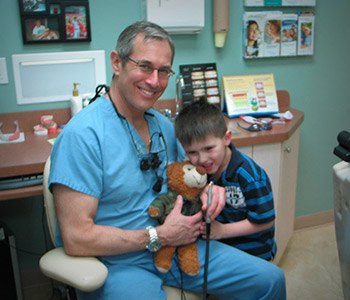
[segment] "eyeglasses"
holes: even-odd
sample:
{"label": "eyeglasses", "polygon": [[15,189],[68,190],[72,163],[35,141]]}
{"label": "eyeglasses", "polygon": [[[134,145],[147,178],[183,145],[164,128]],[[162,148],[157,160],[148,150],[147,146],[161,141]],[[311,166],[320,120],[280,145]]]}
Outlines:
{"label": "eyeglasses", "polygon": [[157,70],[158,74],[158,76],[160,79],[164,79],[168,80],[169,78],[175,74],[175,73],[171,68],[167,67],[162,67],[158,69],[153,67],[149,62],[140,60],[140,61],[135,60],[131,58],[128,55],[127,59],[137,65],[138,69],[143,73],[149,75],[150,75],[155,71],[153,70]]}
{"label": "eyeglasses", "polygon": [[[156,181],[152,187],[153,191],[157,193],[161,192],[163,181],[163,177],[158,174],[158,169],[163,161],[159,158],[159,154],[165,150],[165,159],[166,157],[165,165],[168,165],[167,148],[162,132],[156,132],[150,137],[151,145],[151,149],[155,143],[158,152],[149,152],[149,154],[141,159],[140,164],[140,170],[143,172],[150,170],[153,170],[156,176]],[[138,148],[135,140],[130,131],[130,134],[136,150],[138,153]],[[157,135],[158,139],[154,140]]]}
{"label": "eyeglasses", "polygon": [[150,169],[151,168],[154,170],[158,169],[162,162],[163,161],[159,159],[159,157],[158,153],[150,153],[150,157],[148,158],[143,158],[140,163],[140,167],[141,171],[146,171]]}

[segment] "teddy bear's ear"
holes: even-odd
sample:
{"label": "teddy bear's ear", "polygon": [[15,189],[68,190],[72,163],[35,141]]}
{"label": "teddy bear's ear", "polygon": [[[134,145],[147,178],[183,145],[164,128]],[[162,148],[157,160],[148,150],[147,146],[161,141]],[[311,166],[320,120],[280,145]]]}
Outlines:
{"label": "teddy bear's ear", "polygon": [[171,188],[173,188],[180,185],[183,180],[183,174],[184,176],[183,168],[184,162],[182,161],[180,162],[174,162],[168,165],[166,170],[168,179],[168,186]]}
{"label": "teddy bear's ear", "polygon": [[171,164],[167,165],[167,171],[169,172],[173,172],[175,168],[176,169],[182,169],[182,166],[186,164],[192,164],[188,161],[181,161],[177,162],[172,162]]}
{"label": "teddy bear's ear", "polygon": [[170,163],[172,164],[167,165],[166,170],[167,168],[167,173],[168,173],[171,172],[169,173],[173,172],[173,170],[175,167],[175,163]]}

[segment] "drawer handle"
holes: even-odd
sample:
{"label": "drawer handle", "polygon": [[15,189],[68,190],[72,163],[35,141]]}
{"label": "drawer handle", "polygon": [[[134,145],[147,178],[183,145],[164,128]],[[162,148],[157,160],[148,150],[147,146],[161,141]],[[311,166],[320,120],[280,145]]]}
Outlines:
{"label": "drawer handle", "polygon": [[284,148],[284,151],[288,153],[291,153],[292,150],[290,146],[288,146]]}

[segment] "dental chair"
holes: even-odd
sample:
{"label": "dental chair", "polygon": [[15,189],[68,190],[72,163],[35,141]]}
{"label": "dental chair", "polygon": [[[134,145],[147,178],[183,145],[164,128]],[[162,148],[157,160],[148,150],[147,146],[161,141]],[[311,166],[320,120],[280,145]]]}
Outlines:
{"label": "dental chair", "polygon": [[[75,289],[76,289],[86,292],[90,292],[97,289],[103,285],[108,275],[108,271],[104,264],[95,257],[78,257],[65,254],[63,247],[58,247],[55,243],[55,236],[57,228],[56,216],[53,196],[48,187],[48,180],[50,169],[50,156],[45,164],[43,180],[43,185],[44,203],[48,226],[50,234],[51,240],[55,248],[49,251],[42,256],[39,263],[41,271],[48,277],[63,284],[67,285],[68,289],[68,299],[73,300],[77,299]],[[163,286],[166,291],[168,300],[176,300],[181,299],[181,290],[167,286]],[[199,300],[203,297],[201,295],[184,291],[185,299],[188,300]]]}

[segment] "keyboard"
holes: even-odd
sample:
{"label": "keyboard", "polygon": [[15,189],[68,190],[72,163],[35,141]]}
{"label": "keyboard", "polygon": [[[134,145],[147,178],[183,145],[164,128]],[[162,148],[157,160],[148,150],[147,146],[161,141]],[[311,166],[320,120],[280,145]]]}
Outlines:
{"label": "keyboard", "polygon": [[31,175],[19,176],[0,179],[0,190],[14,189],[33,186],[40,185],[43,183],[43,174],[33,174]]}

